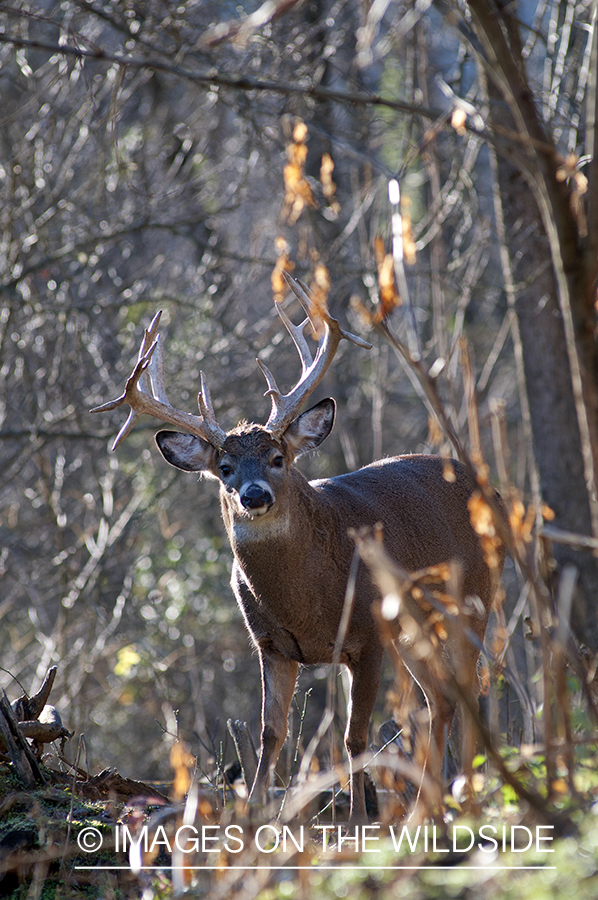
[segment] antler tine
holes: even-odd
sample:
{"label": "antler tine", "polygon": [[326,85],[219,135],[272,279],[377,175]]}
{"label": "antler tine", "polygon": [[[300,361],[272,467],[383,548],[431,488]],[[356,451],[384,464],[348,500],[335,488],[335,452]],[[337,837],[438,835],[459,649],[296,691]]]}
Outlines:
{"label": "antler tine", "polygon": [[126,384],[124,393],[118,398],[91,410],[92,413],[112,410],[125,403],[132,407],[127,420],[119,432],[112,447],[114,451],[130,432],[141,414],[149,414],[165,423],[172,424],[190,433],[200,437],[217,447],[221,447],[226,439],[226,434],[217,423],[205,377],[201,375],[202,393],[207,399],[205,403],[198,397],[199,411],[207,415],[196,416],[174,408],[167,399],[164,378],[163,351],[157,332],[161,311],[154,317],[148,329],[145,330],[136,365]]}
{"label": "antler tine", "polygon": [[198,396],[198,404],[204,423],[204,429],[212,436],[208,440],[214,445],[220,447],[226,439],[226,434],[220,427],[217,422],[208,385],[203,371],[200,371],[200,378],[201,390]]}
{"label": "antler tine", "polygon": [[[135,410],[131,409],[125,423],[119,431],[112,445],[111,450],[115,451],[120,444],[128,435],[133,428],[140,415]],[[95,412],[100,411],[100,409],[95,409],[90,411]]]}
{"label": "antler tine", "polygon": [[[309,288],[298,279],[293,278],[289,273],[283,270],[282,274],[285,282],[298,300],[306,314],[307,318],[311,325],[314,332],[318,331],[317,330],[311,317],[311,311],[314,305],[314,302],[310,295]],[[300,326],[303,328],[305,323]]]}
{"label": "antler tine", "polygon": [[281,394],[269,369],[258,359],[258,363],[266,379],[268,386],[266,394],[271,396],[272,408],[266,427],[274,437],[278,439],[297,415],[302,405],[322,379],[333,359],[340,341],[345,338],[358,345],[369,349],[372,345],[362,339],[343,330],[336,319],[331,316],[326,307],[317,310],[323,324],[323,334],[319,341],[315,359],[313,359],[303,334],[303,330],[308,321],[312,322],[312,313],[314,306],[306,287],[283,271],[284,279],[306,311],[308,318],[299,326],[293,325],[277,304],[278,311],[298,350],[302,364],[302,373],[296,385],[285,395]]}
{"label": "antler tine", "polygon": [[[314,304],[309,287],[303,283],[300,279],[294,279],[285,271],[283,271],[283,278],[301,304],[307,315],[313,330],[317,331],[313,322],[311,312]],[[346,339],[360,347],[367,349],[371,349],[373,345],[362,338],[342,329],[336,320],[332,319],[329,314],[327,307],[324,306],[322,309],[318,309],[318,313],[324,321],[328,320],[336,323],[342,338]],[[303,328],[307,322],[305,322],[299,327]]]}
{"label": "antler tine", "polygon": [[307,369],[312,364],[313,360],[311,352],[304,335],[304,327],[311,321],[309,316],[298,326],[294,325],[283,309],[280,303],[275,303],[278,314],[290,335],[299,353],[302,362],[303,370]]}
{"label": "antler tine", "polygon": [[151,384],[151,391],[156,399],[166,404],[169,403],[166,392],[164,376],[164,356],[162,343],[160,340],[160,335],[157,335],[155,340],[156,346],[150,361],[149,370],[149,376]]}
{"label": "antler tine", "polygon": [[271,372],[265,364],[257,357],[256,361],[267,381],[268,389],[264,392],[264,396],[268,396],[280,398],[282,395]]}
{"label": "antler tine", "polygon": [[150,329],[145,332],[139,353],[137,363],[126,384],[124,393],[120,397],[92,409],[91,413],[110,411],[125,403],[130,405],[131,409],[125,423],[119,431],[111,449],[114,451],[130,432],[144,409],[138,409],[138,404],[132,404],[130,398],[147,394],[140,385],[147,368],[150,363],[158,342],[157,337],[146,350]]}
{"label": "antler tine", "polygon": [[[300,279],[293,279],[284,271],[283,276],[293,291],[306,312],[313,329],[317,330],[314,326],[310,312],[314,304],[309,287],[303,283]],[[325,320],[336,322],[342,338],[346,339],[358,346],[367,349],[372,349],[372,344],[364,339],[341,328],[337,321],[331,318],[325,305],[322,309],[318,309],[318,314]]]}

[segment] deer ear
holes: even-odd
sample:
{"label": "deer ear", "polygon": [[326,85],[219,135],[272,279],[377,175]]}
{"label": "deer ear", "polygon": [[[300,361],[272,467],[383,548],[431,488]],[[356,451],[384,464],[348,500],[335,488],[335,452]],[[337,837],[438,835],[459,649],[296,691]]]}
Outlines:
{"label": "deer ear", "polygon": [[202,472],[216,477],[215,468],[215,456],[214,449],[211,444],[196,436],[190,434],[170,431],[160,431],[156,436],[156,441],[160,451],[168,463],[186,472]]}
{"label": "deer ear", "polygon": [[284,433],[284,438],[295,458],[318,447],[330,433],[334,424],[335,412],[335,400],[328,398],[321,401],[316,405],[302,414],[294,420]]}

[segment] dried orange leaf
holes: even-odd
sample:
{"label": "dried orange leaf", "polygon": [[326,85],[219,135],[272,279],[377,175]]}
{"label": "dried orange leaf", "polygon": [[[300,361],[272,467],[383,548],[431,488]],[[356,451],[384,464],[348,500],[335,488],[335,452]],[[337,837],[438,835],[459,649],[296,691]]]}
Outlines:
{"label": "dried orange leaf", "polygon": [[214,810],[211,804],[205,797],[201,797],[198,804],[198,812],[203,818],[207,819],[213,816]]}
{"label": "dried orange leaf", "polygon": [[283,237],[279,236],[275,240],[275,245],[277,252],[277,260],[274,268],[271,274],[271,283],[275,302],[279,303],[283,301],[287,291],[287,286],[282,275],[283,271],[292,272],[294,268],[294,264],[289,258],[289,249],[288,244]]}
{"label": "dried orange leaf", "polygon": [[404,260],[409,265],[414,265],[416,261],[416,246],[413,234],[412,220],[409,215],[403,214],[402,217],[402,235]]}
{"label": "dried orange leaf", "polygon": [[308,131],[307,125],[300,119],[296,124],[293,131],[293,140],[298,143],[302,143],[306,140]]}
{"label": "dried orange leaf", "polygon": [[576,172],[574,177],[576,190],[580,194],[586,193],[588,186],[588,179],[584,174],[580,172]]}
{"label": "dried orange leaf", "polygon": [[371,326],[373,322],[373,316],[369,309],[365,305],[361,299],[357,294],[353,294],[350,299],[350,306],[359,316],[363,325],[367,327]]}
{"label": "dried orange leaf", "polygon": [[185,796],[191,784],[191,776],[190,771],[195,767],[195,759],[181,742],[178,741],[173,744],[170,754],[170,762],[174,771],[173,794],[176,800],[182,800]]}
{"label": "dried orange leaf", "polygon": [[475,490],[468,501],[468,507],[471,523],[474,530],[479,537],[486,564],[492,569],[497,568],[500,563],[500,557],[498,551],[502,543],[497,533],[492,510],[484,498],[481,491]]}
{"label": "dried orange leaf", "polygon": [[378,271],[379,304],[374,316],[374,322],[380,322],[387,318],[396,306],[402,303],[396,287],[394,271],[394,261],[392,255],[385,253],[384,243],[381,237],[376,237],[374,243],[374,250]]}
{"label": "dried orange leaf", "polygon": [[481,535],[494,533],[494,522],[492,512],[488,504],[483,497],[481,491],[476,490],[472,494],[468,502],[468,506],[471,522],[477,534]]}
{"label": "dried orange leaf", "polygon": [[305,143],[307,136],[307,126],[300,120],[293,129],[293,142],[287,146],[287,155],[288,163],[283,170],[283,175],[285,187],[285,197],[284,214],[290,224],[295,224],[306,205],[311,206],[315,205],[310,187],[305,177],[303,168],[307,158],[307,147]]}
{"label": "dried orange leaf", "polygon": [[428,567],[422,580],[431,579],[446,581],[451,577],[451,568],[449,564],[445,563],[440,563]]}
{"label": "dried orange leaf", "polygon": [[461,108],[457,107],[453,111],[451,119],[451,124],[459,136],[462,136],[466,134],[466,130],[465,125],[467,118],[465,111]]}
{"label": "dried orange leaf", "polygon": [[456,474],[454,468],[450,459],[442,459],[443,471],[443,478],[446,482],[451,483],[456,483]]}
{"label": "dried orange leaf", "polygon": [[442,443],[444,435],[436,416],[429,416],[428,421],[428,443],[433,447],[437,447]]}
{"label": "dried orange leaf", "polygon": [[317,262],[314,268],[313,276],[310,284],[311,302],[310,316],[314,331],[314,337],[319,340],[324,331],[324,316],[327,312],[327,300],[331,285],[330,276],[327,268],[322,262]]}
{"label": "dried orange leaf", "polygon": [[495,657],[499,657],[501,656],[509,638],[509,634],[508,629],[503,626],[499,627],[495,627],[492,637],[492,652]]}
{"label": "dried orange leaf", "polygon": [[439,621],[434,624],[434,629],[437,635],[440,640],[445,641],[448,637],[448,633],[443,621]]}
{"label": "dried orange leaf", "polygon": [[320,171],[320,178],[323,193],[329,205],[330,209],[337,213],[340,211],[340,204],[334,198],[336,191],[336,185],[332,178],[332,173],[334,169],[334,162],[330,154],[326,153],[322,157]]}

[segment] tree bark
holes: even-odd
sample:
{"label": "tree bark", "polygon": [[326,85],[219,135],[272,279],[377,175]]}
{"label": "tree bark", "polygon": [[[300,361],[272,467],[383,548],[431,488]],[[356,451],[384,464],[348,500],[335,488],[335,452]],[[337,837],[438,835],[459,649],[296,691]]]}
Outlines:
{"label": "tree bark", "polygon": [[[523,180],[504,159],[498,159],[498,169],[506,228],[515,268],[515,281],[519,286],[515,306],[523,352],[525,381],[531,420],[534,455],[539,475],[542,498],[555,513],[555,525],[563,529],[588,536],[592,534],[592,522],[584,469],[580,435],[572,387],[565,333],[550,261],[548,241],[543,231],[538,210]],[[590,552],[555,543],[553,549],[559,571],[570,562],[580,571],[577,594],[573,609],[572,626],[577,639],[594,651],[598,650],[598,609],[594,600],[598,594],[598,560]]]}
{"label": "tree bark", "polygon": [[[492,127],[501,139],[497,167],[506,230],[517,291],[514,305],[519,325],[534,449],[543,500],[553,509],[558,527],[595,538],[598,525],[598,499],[596,495],[596,474],[598,467],[597,347],[594,332],[595,267],[589,257],[589,244],[585,243],[571,201],[572,186],[556,176],[563,162],[538,109],[526,75],[518,41],[518,24],[488,0],[470,0],[474,30],[484,55],[492,105]],[[572,615],[572,627],[579,641],[598,652],[598,611],[594,600],[598,593],[598,559],[588,552],[555,543],[554,554],[559,569],[571,562],[579,570],[579,584]]]}

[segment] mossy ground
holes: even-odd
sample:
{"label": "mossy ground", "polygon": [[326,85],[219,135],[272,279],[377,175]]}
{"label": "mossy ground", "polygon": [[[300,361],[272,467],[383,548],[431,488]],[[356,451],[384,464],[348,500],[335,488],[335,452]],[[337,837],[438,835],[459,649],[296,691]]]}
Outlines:
{"label": "mossy ground", "polygon": [[[483,893],[485,900],[559,900],[575,895],[598,899],[598,756],[586,745],[575,777],[579,793],[562,788],[549,798],[541,785],[546,771],[539,753],[527,761],[510,753],[509,767],[527,787],[543,797],[554,825],[548,852],[481,852],[479,828],[490,823],[499,829],[503,823],[534,829],[538,812],[517,800],[517,796],[481,763],[475,779],[476,797],[465,803],[446,797],[448,818],[438,824],[441,846],[446,844],[450,827],[458,825],[477,837],[470,852],[436,852],[419,844],[415,852],[404,843],[398,851],[389,837],[389,821],[381,827],[376,853],[354,852],[350,847],[340,854],[332,841],[327,854],[313,844],[302,856],[289,859],[287,864],[307,866],[303,869],[276,869],[276,855],[247,856],[219,855],[220,870],[190,869],[181,876],[187,897],[259,898],[263,900],[284,900],[288,898],[400,898],[404,900],[471,900]],[[147,823],[155,809],[138,801],[128,804],[117,799],[87,800],[72,794],[70,787],[49,785],[26,791],[20,787],[8,765],[0,765],[0,859],[11,863],[0,883],[0,897],[30,900],[166,900],[175,894],[169,854],[162,853],[150,862],[164,865],[163,871],[130,872],[128,857],[114,852],[113,838],[116,822]],[[106,841],[106,850],[85,855],[76,842],[84,828],[95,828]],[[210,822],[232,822],[235,812],[229,807],[218,820],[204,808]],[[255,834],[256,822],[236,817],[246,834]],[[189,866],[206,865],[206,856],[189,857]],[[237,872],[231,867],[238,862],[246,863],[246,871]],[[173,811],[168,828],[181,821]],[[404,823],[394,822],[395,834]],[[336,869],[324,868],[334,862]],[[94,865],[92,870],[79,867]]]}

